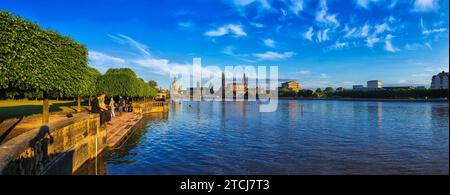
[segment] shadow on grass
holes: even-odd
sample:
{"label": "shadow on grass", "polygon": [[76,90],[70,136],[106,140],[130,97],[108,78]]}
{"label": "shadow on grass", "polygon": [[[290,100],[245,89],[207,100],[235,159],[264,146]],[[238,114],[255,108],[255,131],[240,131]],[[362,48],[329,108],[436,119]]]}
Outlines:
{"label": "shadow on grass", "polygon": [[[42,113],[42,105],[20,105],[18,106],[17,106],[0,107],[0,123],[7,119],[26,117],[28,116],[40,114]],[[73,112],[76,111],[77,102],[65,102],[63,103],[52,103],[50,106],[50,112],[58,112],[63,111],[65,110],[69,112]],[[86,106],[88,104],[83,102],[82,101],[82,106]]]}
{"label": "shadow on grass", "polygon": [[18,120],[2,134],[0,136],[0,144],[2,144],[2,143],[7,137],[11,132],[17,125],[18,124],[22,121],[23,117],[22,117]]}

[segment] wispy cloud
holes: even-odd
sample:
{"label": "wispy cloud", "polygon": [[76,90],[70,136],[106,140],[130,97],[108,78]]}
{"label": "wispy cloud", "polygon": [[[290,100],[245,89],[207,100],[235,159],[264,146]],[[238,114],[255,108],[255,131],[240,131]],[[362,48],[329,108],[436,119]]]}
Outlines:
{"label": "wispy cloud", "polygon": [[372,48],[374,45],[375,44],[379,42],[380,40],[379,38],[375,37],[368,37],[366,40],[366,46],[370,48]]}
{"label": "wispy cloud", "polygon": [[345,48],[349,46],[349,43],[347,42],[342,42],[338,40],[334,43],[334,44],[325,48],[324,50],[327,51],[340,50]]}
{"label": "wispy cloud", "polygon": [[264,24],[255,22],[250,22],[250,25],[256,28],[263,28],[266,26]]}
{"label": "wispy cloud", "polygon": [[270,39],[264,39],[263,41],[264,43],[267,47],[274,48],[276,43],[274,40]]}
{"label": "wispy cloud", "polygon": [[269,60],[273,61],[278,60],[284,60],[293,57],[295,54],[295,52],[290,52],[292,51],[280,53],[271,51],[268,51],[264,53],[256,53],[252,55],[256,57],[260,60]]}
{"label": "wispy cloud", "polygon": [[247,36],[247,34],[243,29],[242,25],[230,24],[226,24],[216,29],[205,32],[204,35],[210,37],[217,37],[224,36],[230,34],[231,34],[235,37],[243,37]]}
{"label": "wispy cloud", "polygon": [[301,70],[294,73],[305,75],[307,75],[311,74],[311,71],[307,70]]}
{"label": "wispy cloud", "polygon": [[195,28],[195,23],[192,21],[183,21],[185,22],[181,22],[177,23],[178,28],[182,30],[193,30],[194,26]]}
{"label": "wispy cloud", "polygon": [[380,0],[356,0],[356,4],[360,7],[367,9],[371,8],[370,7],[369,5],[372,3],[375,3],[379,1]]}
{"label": "wispy cloud", "polygon": [[376,25],[375,28],[375,35],[380,34],[387,31],[391,31],[391,29],[387,23],[383,23],[383,24]]}
{"label": "wispy cloud", "polygon": [[317,41],[320,42],[324,42],[329,40],[329,38],[328,33],[330,29],[326,29],[322,31],[318,31],[317,34]]}
{"label": "wispy cloud", "polygon": [[[143,44],[128,36],[121,34],[115,35],[108,35],[113,41],[117,43],[122,45],[126,45],[131,47],[131,57],[117,57],[109,55],[108,54],[96,51],[90,51],[89,54],[90,65],[96,67],[100,66],[103,71],[110,68],[121,67],[139,68],[145,68],[145,71],[161,75],[168,75],[174,72],[174,67],[185,67],[188,69],[192,69],[192,64],[183,64],[171,62],[169,59],[161,58],[153,56],[149,50],[147,45]],[[139,73],[142,71],[137,71],[135,72]]]}
{"label": "wispy cloud", "polygon": [[299,15],[300,12],[303,11],[304,7],[303,9],[303,0],[291,0],[291,4],[289,8],[295,15]]}
{"label": "wispy cloud", "polygon": [[419,12],[426,12],[436,10],[439,8],[438,0],[415,0],[414,5],[414,7],[412,11]]}
{"label": "wispy cloud", "polygon": [[238,12],[242,15],[245,16],[247,7],[254,6],[256,6],[258,11],[258,12],[263,13],[268,12],[272,12],[275,10],[274,9],[271,4],[270,1],[266,0],[224,0],[222,1],[231,6]]}
{"label": "wispy cloud", "polygon": [[312,41],[312,39],[314,35],[314,31],[313,27],[309,27],[308,29],[309,30],[305,32],[303,36],[304,36],[305,39]]}
{"label": "wispy cloud", "polygon": [[409,50],[423,50],[425,49],[432,50],[432,47],[430,42],[425,42],[427,43],[418,43],[406,44],[404,47],[404,49]]}
{"label": "wispy cloud", "polygon": [[398,51],[400,50],[393,45],[391,39],[392,41],[393,36],[390,34],[388,34],[385,39],[385,45],[384,49],[389,52],[394,53]]}
{"label": "wispy cloud", "polygon": [[142,44],[127,36],[122,34],[112,35],[109,34],[108,36],[114,41],[120,44],[124,44],[132,47],[133,48],[137,49],[140,53],[145,55],[150,56],[150,54],[146,45]]}
{"label": "wispy cloud", "polygon": [[328,11],[328,7],[326,1],[327,0],[321,0],[320,3],[320,7],[319,11],[316,12],[315,19],[319,24],[322,24],[328,26],[339,27],[340,24],[337,18],[337,14],[329,14]]}
{"label": "wispy cloud", "polygon": [[422,32],[423,35],[429,35],[437,33],[443,33],[448,31],[448,29],[446,28],[438,28],[434,29],[424,29]]}
{"label": "wispy cloud", "polygon": [[92,50],[90,50],[88,54],[89,64],[91,66],[96,68],[101,72],[106,72],[107,69],[113,67],[120,67],[125,65],[126,61],[125,59],[113,56],[100,52]]}
{"label": "wispy cloud", "polygon": [[222,53],[230,56],[237,57],[247,57],[250,55],[248,54],[240,54],[235,52],[236,48],[234,46],[230,45],[231,46],[227,46],[223,49]]}

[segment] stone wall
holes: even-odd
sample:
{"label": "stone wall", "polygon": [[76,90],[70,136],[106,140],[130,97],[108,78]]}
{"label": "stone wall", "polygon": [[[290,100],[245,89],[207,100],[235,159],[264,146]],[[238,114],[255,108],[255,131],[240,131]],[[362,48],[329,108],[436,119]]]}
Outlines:
{"label": "stone wall", "polygon": [[91,114],[83,113],[58,123],[32,130],[20,135],[15,138],[8,141],[0,146],[0,174],[15,174],[24,175],[47,174],[71,174],[75,171],[88,160],[95,157],[103,151],[106,147],[106,130],[100,128],[100,119],[98,114]]}
{"label": "stone wall", "polygon": [[145,102],[133,103],[133,112],[141,114],[153,113],[157,113],[168,112],[169,109],[168,104],[170,102],[166,101],[147,101],[149,102]]}

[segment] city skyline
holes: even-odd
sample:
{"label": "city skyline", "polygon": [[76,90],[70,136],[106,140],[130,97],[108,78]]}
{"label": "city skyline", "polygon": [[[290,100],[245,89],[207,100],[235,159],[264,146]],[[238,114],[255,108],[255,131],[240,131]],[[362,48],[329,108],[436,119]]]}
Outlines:
{"label": "city skyline", "polygon": [[194,1],[187,3],[180,1],[169,1],[156,4],[144,1],[80,1],[74,2],[42,1],[38,2],[1,0],[0,8],[39,24],[44,28],[49,28],[71,37],[77,41],[86,45],[89,50],[90,65],[103,72],[110,68],[128,67],[134,70],[138,75],[146,80],[156,80],[163,87],[168,87],[171,80],[169,76],[172,67],[178,65],[191,66],[193,57],[201,57],[204,66],[212,65],[222,67],[230,65],[279,65],[279,80],[297,80],[304,88],[313,88],[330,86],[351,88],[352,85],[362,84],[370,80],[382,80],[384,85],[430,85],[432,76],[444,70],[448,71],[449,52],[448,15],[448,1],[428,0],[353,0],[345,1],[323,0],[319,1],[297,0],[272,1],[268,0]]}

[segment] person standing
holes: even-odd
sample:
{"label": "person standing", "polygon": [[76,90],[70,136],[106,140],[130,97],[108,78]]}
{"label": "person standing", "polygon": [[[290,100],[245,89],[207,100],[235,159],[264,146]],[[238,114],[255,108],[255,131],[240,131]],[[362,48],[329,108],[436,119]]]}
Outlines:
{"label": "person standing", "polygon": [[112,96],[109,103],[109,104],[111,111],[111,117],[115,117],[115,102]]}
{"label": "person standing", "polygon": [[130,102],[128,97],[126,97],[125,100],[125,112],[130,112]]}
{"label": "person standing", "polygon": [[124,106],[125,102],[122,96],[119,96],[119,113],[121,114],[124,110]]}

